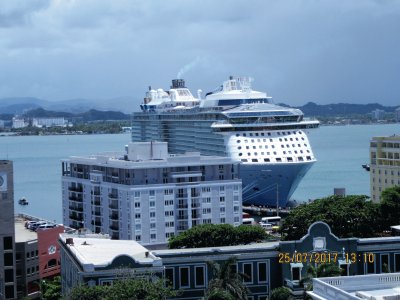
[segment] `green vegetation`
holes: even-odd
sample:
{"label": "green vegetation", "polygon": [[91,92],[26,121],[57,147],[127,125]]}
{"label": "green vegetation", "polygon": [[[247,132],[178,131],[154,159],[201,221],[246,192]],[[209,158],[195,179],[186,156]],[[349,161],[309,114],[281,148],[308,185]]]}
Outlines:
{"label": "green vegetation", "polygon": [[192,248],[209,247],[226,246],[243,244],[247,244],[255,242],[260,242],[265,240],[270,237],[265,231],[265,230],[258,226],[241,225],[237,227],[227,224],[206,224],[202,225],[198,225],[174,237],[169,239],[169,248],[173,249],[180,248]]}
{"label": "green vegetation", "polygon": [[138,300],[159,300],[177,296],[179,292],[171,290],[173,289],[165,285],[165,280],[159,279],[153,281],[142,278],[138,279],[122,279],[114,281],[112,285],[108,286],[90,286],[82,285],[74,288],[68,298],[72,300],[112,300],[116,299],[123,300],[127,299]]}
{"label": "green vegetation", "polygon": [[291,300],[294,298],[291,296],[291,292],[289,288],[285,287],[279,287],[272,290],[270,299],[273,300]]}
{"label": "green vegetation", "polygon": [[310,264],[307,266],[306,275],[301,281],[300,283],[304,288],[305,294],[304,295],[304,299],[311,300],[312,300],[312,298],[306,294],[306,291],[312,291],[313,289],[312,279],[315,278],[340,276],[342,272],[342,270],[336,263],[330,262],[332,263],[325,263],[319,264],[316,268],[312,265]]}
{"label": "green vegetation", "polygon": [[208,262],[208,265],[213,275],[211,280],[209,281],[207,290],[206,291],[206,300],[246,300],[249,292],[243,281],[244,275],[236,272],[235,268],[232,267],[236,264],[236,257],[232,257],[227,260],[219,263],[213,262]]}
{"label": "green vegetation", "polygon": [[40,288],[42,296],[42,299],[47,300],[54,300],[61,299],[61,278],[60,276],[56,276],[51,280],[42,280],[40,283]]}
{"label": "green vegetation", "polygon": [[343,197],[339,196],[331,196],[326,198],[318,199],[308,204],[303,204],[293,209],[286,219],[284,220],[281,228],[282,238],[285,240],[295,240],[299,239],[306,234],[308,229],[311,224],[317,221],[322,221],[327,223],[331,228],[333,233],[340,237],[371,237],[384,235],[384,231],[390,230],[390,225],[398,225],[400,218],[400,186],[396,186],[385,190],[382,194],[382,199],[380,203],[373,203],[367,196],[357,195]]}

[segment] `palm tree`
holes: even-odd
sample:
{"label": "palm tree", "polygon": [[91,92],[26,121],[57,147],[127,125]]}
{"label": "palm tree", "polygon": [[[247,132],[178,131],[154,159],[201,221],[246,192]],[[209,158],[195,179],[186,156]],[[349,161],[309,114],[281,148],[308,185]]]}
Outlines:
{"label": "palm tree", "polygon": [[233,266],[236,262],[236,258],[231,256],[228,260],[218,263],[212,261],[207,263],[210,269],[211,269],[213,274],[212,278],[209,282],[208,287],[206,293],[206,299],[209,300],[247,300],[248,291],[247,287],[244,285],[243,281],[244,275],[235,271]]}

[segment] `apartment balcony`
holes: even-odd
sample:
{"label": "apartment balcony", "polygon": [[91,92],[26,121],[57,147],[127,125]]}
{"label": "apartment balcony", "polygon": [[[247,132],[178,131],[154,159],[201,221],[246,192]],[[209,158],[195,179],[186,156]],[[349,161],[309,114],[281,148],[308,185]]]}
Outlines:
{"label": "apartment balcony", "polygon": [[119,225],[110,225],[109,228],[114,231],[119,231]]}
{"label": "apartment balcony", "polygon": [[72,192],[81,193],[83,192],[83,187],[75,187],[71,186],[73,187],[68,187],[68,190]]}
{"label": "apartment balcony", "polygon": [[187,220],[188,218],[188,216],[187,215],[181,216],[178,215],[177,218],[179,220]]}
{"label": "apartment balcony", "polygon": [[109,215],[109,218],[112,220],[119,220],[119,214],[115,213],[113,213]]}
{"label": "apartment balcony", "polygon": [[110,194],[108,195],[110,199],[118,199],[118,194]]}
{"label": "apartment balcony", "polygon": [[97,226],[101,226],[102,225],[100,221],[91,221],[91,224]]}
{"label": "apartment balcony", "polygon": [[72,220],[79,221],[83,221],[83,215],[81,214],[75,214],[73,213],[69,215],[69,218]]}
{"label": "apartment balcony", "polygon": [[93,202],[92,200],[92,205],[97,206],[101,206],[101,201],[99,200],[94,200]]}
{"label": "apartment balcony", "polygon": [[81,207],[70,205],[69,208],[70,210],[79,212],[83,212],[83,207]]}
{"label": "apartment balcony", "polygon": [[101,194],[101,192],[99,191],[92,191],[91,194],[95,196],[100,196]]}
{"label": "apartment balcony", "polygon": [[96,210],[91,213],[96,216],[101,216],[101,211],[97,210]]}
{"label": "apartment balcony", "polygon": [[110,204],[109,207],[111,210],[118,210],[119,209],[118,204]]}
{"label": "apartment balcony", "polygon": [[187,209],[188,208],[188,204],[177,204],[176,207],[178,209]]}
{"label": "apartment balcony", "polygon": [[83,197],[70,196],[67,198],[71,201],[82,203],[83,201]]}

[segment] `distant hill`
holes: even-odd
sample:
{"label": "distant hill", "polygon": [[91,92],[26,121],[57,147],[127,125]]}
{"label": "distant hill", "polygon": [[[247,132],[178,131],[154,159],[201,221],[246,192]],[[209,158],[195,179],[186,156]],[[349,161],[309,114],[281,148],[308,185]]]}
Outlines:
{"label": "distant hill", "polygon": [[65,117],[64,118],[77,121],[78,120],[86,122],[91,121],[95,121],[118,120],[129,120],[131,115],[120,112],[112,111],[101,111],[93,109],[87,111],[82,113],[74,113],[66,112],[52,111],[46,110],[42,108],[37,108],[26,112],[23,116],[31,118],[37,117],[38,118]]}
{"label": "distant hill", "polygon": [[339,116],[360,115],[364,115],[373,111],[377,109],[383,110],[387,112],[393,112],[398,106],[384,106],[380,104],[376,103],[368,104],[355,104],[341,103],[335,104],[319,105],[313,102],[310,102],[300,107],[296,107],[303,111],[306,116],[321,116],[328,117]]}
{"label": "distant hill", "polygon": [[82,113],[94,109],[100,111],[118,111],[129,114],[138,110],[138,105],[134,105],[134,97],[122,97],[110,99],[95,100],[83,99],[72,99],[60,101],[51,101],[30,97],[16,97],[14,98],[0,98],[0,114],[4,113],[9,114],[16,114],[20,115],[25,113],[30,110],[40,107],[50,111],[77,113]]}

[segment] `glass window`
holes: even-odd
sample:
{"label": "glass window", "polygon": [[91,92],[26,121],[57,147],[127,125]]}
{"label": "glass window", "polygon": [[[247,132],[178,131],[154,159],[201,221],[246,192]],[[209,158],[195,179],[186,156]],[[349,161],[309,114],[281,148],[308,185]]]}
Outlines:
{"label": "glass window", "polygon": [[190,287],[189,286],[189,267],[182,267],[179,269],[180,281],[180,288]]}
{"label": "glass window", "polygon": [[395,259],[395,270],[393,271],[397,272],[400,272],[400,253],[396,253],[394,257]]}
{"label": "glass window", "polygon": [[249,283],[253,281],[252,276],[252,264],[250,263],[244,263],[243,266],[244,281],[245,283]]}
{"label": "glass window", "polygon": [[198,287],[204,287],[205,285],[205,270],[204,266],[195,266],[195,286]]}
{"label": "glass window", "polygon": [[175,287],[173,286],[175,286],[174,279],[174,269],[172,268],[166,268],[165,271],[165,275],[167,286]]}
{"label": "glass window", "polygon": [[258,282],[266,282],[267,280],[267,263],[265,262],[259,262],[258,265]]}

